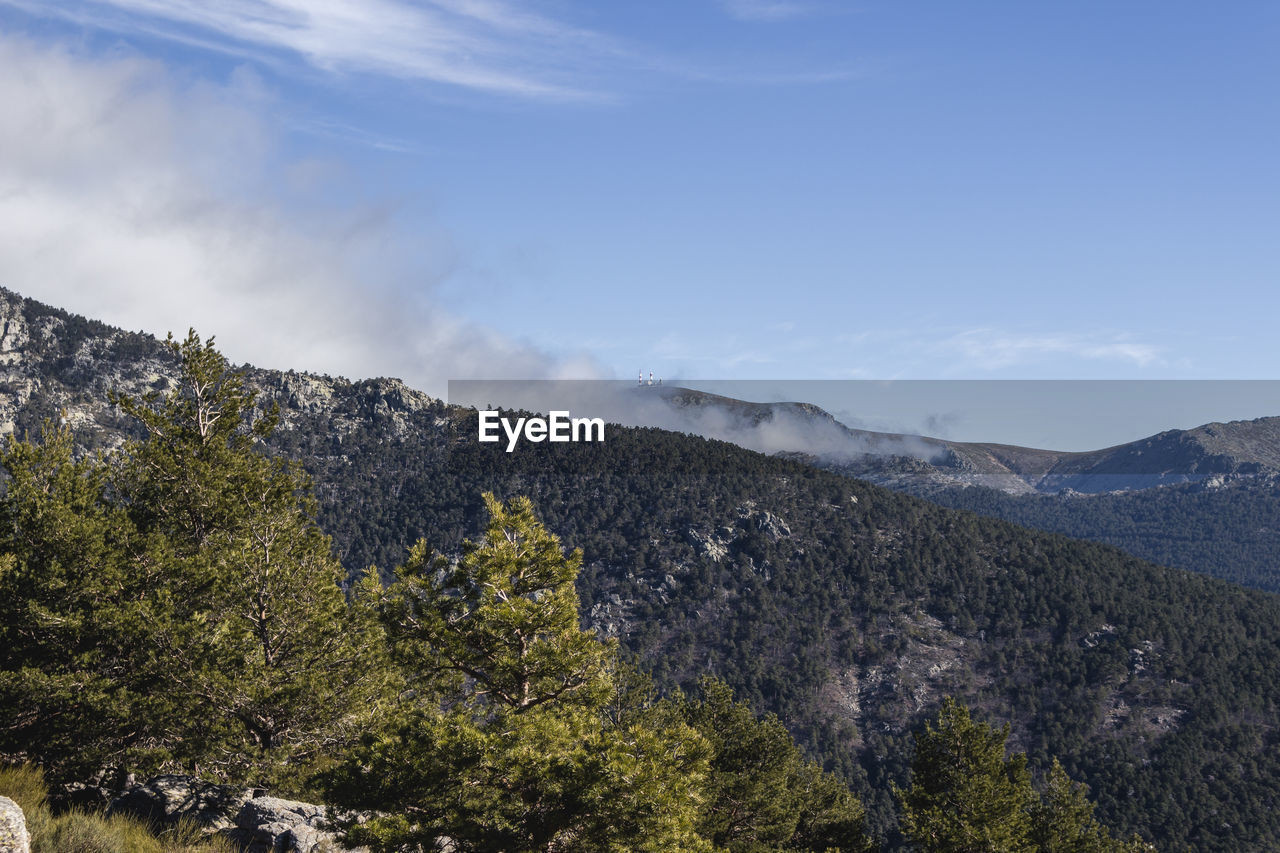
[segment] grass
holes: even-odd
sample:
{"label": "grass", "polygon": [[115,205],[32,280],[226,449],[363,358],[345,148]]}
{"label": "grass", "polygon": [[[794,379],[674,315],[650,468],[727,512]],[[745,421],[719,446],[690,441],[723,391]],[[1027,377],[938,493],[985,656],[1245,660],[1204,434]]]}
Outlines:
{"label": "grass", "polygon": [[107,818],[100,813],[76,809],[54,814],[47,805],[47,788],[40,768],[24,765],[15,767],[0,767],[0,794],[13,800],[23,809],[32,843],[31,853],[233,853],[233,847],[224,839],[205,836],[198,825],[187,821],[157,830],[143,821],[120,815]]}

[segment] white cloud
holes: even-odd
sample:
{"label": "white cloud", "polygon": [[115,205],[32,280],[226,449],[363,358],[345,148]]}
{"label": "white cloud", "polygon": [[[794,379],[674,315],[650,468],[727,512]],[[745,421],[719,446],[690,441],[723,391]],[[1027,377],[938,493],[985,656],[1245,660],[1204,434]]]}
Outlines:
{"label": "white cloud", "polygon": [[457,318],[431,301],[431,286],[456,261],[445,238],[415,235],[416,278],[409,289],[404,269],[385,259],[407,252],[385,205],[343,210],[291,202],[290,177],[307,172],[307,164],[283,163],[274,144],[270,102],[250,77],[221,87],[197,83],[175,84],[164,65],[132,58],[101,59],[0,35],[0,101],[6,108],[0,127],[0,284],[33,298],[135,330],[182,333],[189,325],[216,337],[227,357],[268,367],[293,368],[354,376],[395,375],[436,394],[448,377],[595,375],[589,363],[564,364],[527,345]]}
{"label": "white cloud", "polygon": [[[689,378],[764,378],[768,375],[793,375],[796,362],[817,364],[815,379],[885,379],[978,377],[995,374],[1045,378],[1138,369],[1145,372],[1170,366],[1169,348],[1118,330],[1088,330],[1022,331],[1005,328],[913,327],[866,329],[824,337],[803,319],[764,326],[761,334],[747,340],[735,335],[689,339],[671,332],[649,345],[648,352],[653,364],[667,375]],[[809,356],[814,352],[823,353],[816,361]]]}
{"label": "white cloud", "polygon": [[551,98],[595,97],[574,82],[585,58],[618,52],[607,37],[527,11],[527,6],[494,0],[309,0],[83,0],[57,4],[20,0],[0,0],[35,15],[57,15],[84,25],[125,33],[141,33],[262,58],[281,53],[299,57],[314,67],[329,71],[371,73],[524,97]]}
{"label": "white cloud", "polygon": [[[780,86],[825,85],[867,76],[867,68],[763,69],[758,61],[725,67],[706,58],[684,59],[531,11],[531,0],[243,0],[63,0],[0,0],[0,5],[18,9],[36,18],[58,18],[78,26],[133,37],[162,39],[206,51],[215,51],[290,73],[307,68],[336,74],[359,73],[541,101],[613,101],[618,86],[652,74],[719,84]],[[739,20],[768,22],[830,12],[832,7],[793,0],[719,0],[728,15]],[[548,6],[563,8],[563,3],[545,1]]]}
{"label": "white cloud", "polygon": [[937,348],[960,356],[967,360],[966,366],[984,370],[996,370],[1024,364],[1046,356],[1059,356],[1096,361],[1116,361],[1144,367],[1160,364],[1163,352],[1160,347],[1133,340],[1126,335],[1117,333],[1012,333],[994,329],[972,329],[961,332],[941,341]]}

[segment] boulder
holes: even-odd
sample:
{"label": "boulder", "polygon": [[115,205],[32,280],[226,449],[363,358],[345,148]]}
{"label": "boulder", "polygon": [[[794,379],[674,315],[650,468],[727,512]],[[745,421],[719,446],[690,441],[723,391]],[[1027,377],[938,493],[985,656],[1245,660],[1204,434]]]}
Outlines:
{"label": "boulder", "polygon": [[185,817],[210,831],[227,830],[236,827],[235,818],[242,806],[252,798],[253,792],[249,789],[203,782],[188,776],[176,775],[165,775],[152,778],[143,784],[129,789],[111,802],[106,814],[128,814],[157,825],[172,825]]}
{"label": "boulder", "polygon": [[767,510],[756,513],[753,520],[756,528],[775,542],[782,538],[791,537],[791,531],[782,519]]}
{"label": "boulder", "polygon": [[321,806],[266,796],[252,798],[243,804],[235,819],[235,828],[225,834],[243,853],[328,853],[345,849],[326,827],[326,809]]}
{"label": "boulder", "polygon": [[718,562],[728,554],[728,543],[733,537],[731,530],[728,537],[723,536],[723,528],[719,535],[710,535],[704,534],[694,528],[689,528],[686,533],[686,539],[711,561]]}
{"label": "boulder", "polygon": [[[346,850],[328,828],[326,809],[322,806],[265,796],[255,796],[251,789],[202,782],[189,776],[168,775],[156,777],[128,790],[111,803],[107,814],[128,814],[159,826],[173,824],[184,818],[194,821],[211,834],[215,833],[229,840],[235,849],[244,853],[328,853]],[[7,849],[0,845],[0,853],[8,853]]]}
{"label": "boulder", "polygon": [[0,796],[0,853],[29,853],[29,838],[22,809],[12,800],[6,797]]}

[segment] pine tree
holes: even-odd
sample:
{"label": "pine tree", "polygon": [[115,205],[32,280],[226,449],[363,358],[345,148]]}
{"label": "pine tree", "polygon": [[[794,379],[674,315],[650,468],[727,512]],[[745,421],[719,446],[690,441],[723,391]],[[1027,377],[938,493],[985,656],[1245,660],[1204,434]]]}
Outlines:
{"label": "pine tree", "polygon": [[531,501],[520,496],[505,508],[491,495],[484,496],[489,518],[483,542],[466,544],[461,558],[455,565],[432,553],[425,542],[418,542],[397,574],[400,582],[384,602],[388,634],[400,661],[426,683],[469,681],[468,703],[476,708],[522,714],[548,703],[598,707],[610,691],[609,665],[616,649],[578,626],[578,598],[574,583],[581,566],[581,551],[564,556],[558,539],[537,521]]}
{"label": "pine tree", "polygon": [[1055,759],[1045,781],[1045,786],[1039,801],[1031,809],[1032,826],[1031,837],[1039,853],[1139,853],[1155,849],[1136,837],[1126,842],[1116,839],[1094,816],[1094,804],[1088,800],[1086,787],[1070,779],[1060,763]]}
{"label": "pine tree", "polygon": [[1118,841],[1093,815],[1094,805],[1088,801],[1084,787],[1072,781],[1055,759],[1041,795],[1035,794],[1023,753],[1005,756],[1009,726],[998,729],[973,721],[967,708],[952,698],[946,699],[936,721],[916,736],[916,753],[912,762],[912,786],[905,791],[895,788],[903,832],[926,853],[1003,853],[1007,851],[1034,851],[1038,853],[1148,853],[1155,849],[1136,837],[1126,842]]}
{"label": "pine tree", "polygon": [[104,768],[144,763],[144,755],[156,761],[155,742],[142,723],[155,709],[149,684],[132,665],[150,624],[141,601],[148,578],[136,569],[134,557],[142,546],[126,513],[109,500],[105,466],[89,460],[74,460],[72,433],[47,422],[40,440],[8,438],[0,452],[0,463],[8,477],[0,504],[0,709],[0,757],[39,762],[54,783],[91,778]]}
{"label": "pine tree", "polygon": [[1005,748],[1009,728],[996,729],[973,720],[968,709],[950,697],[943,704],[935,724],[927,724],[924,732],[916,735],[909,790],[894,789],[900,805],[900,824],[905,835],[927,853],[1021,853],[1033,851],[1030,810],[1036,800],[1023,754],[1006,757]]}
{"label": "pine tree", "polygon": [[706,738],[712,750],[707,801],[699,826],[700,831],[718,847],[737,853],[771,850],[858,851],[871,849],[864,834],[864,809],[846,786],[803,758],[786,728],[773,716],[758,718],[745,703],[735,702],[730,687],[708,676],[700,682],[699,697],[683,703],[683,713],[688,723]]}
{"label": "pine tree", "polygon": [[339,586],[343,573],[327,538],[318,528],[308,482],[295,463],[266,457],[255,444],[276,426],[276,414],[255,412],[256,396],[212,345],[191,332],[184,342],[167,341],[182,368],[177,388],[163,396],[154,392],[139,400],[116,398],[122,409],[142,421],[147,437],[126,447],[113,484],[134,528],[150,542],[145,569],[153,579],[146,595],[150,618],[148,656],[133,663],[157,683],[172,709],[168,743],[180,765],[202,774],[258,783],[297,781],[299,765],[317,757],[322,749],[355,738],[384,688],[377,627],[359,603],[349,606]]}
{"label": "pine tree", "polygon": [[439,836],[449,836],[462,851],[674,851],[711,849],[693,830],[706,759],[700,738],[686,727],[656,730],[633,719],[610,719],[615,648],[579,627],[575,581],[582,555],[564,555],[557,538],[537,521],[530,501],[518,497],[507,507],[486,494],[489,519],[483,540],[466,545],[460,561],[449,563],[418,542],[383,598],[382,611],[395,656],[408,672],[413,691],[397,723],[369,736],[348,762],[331,776],[331,797],[338,805],[394,813],[349,828],[349,840],[384,850],[429,848]]}

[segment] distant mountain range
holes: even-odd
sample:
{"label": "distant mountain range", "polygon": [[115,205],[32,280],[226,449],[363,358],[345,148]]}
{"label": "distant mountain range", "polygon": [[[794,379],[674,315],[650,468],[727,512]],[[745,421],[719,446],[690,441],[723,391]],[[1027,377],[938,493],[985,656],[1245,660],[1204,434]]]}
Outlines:
{"label": "distant mountain range", "polygon": [[[612,428],[603,444],[532,444],[513,453],[476,441],[476,413],[429,397],[389,378],[361,381],[248,368],[248,380],[281,407],[281,425],[266,449],[299,459],[313,477],[323,525],[348,570],[392,568],[420,535],[447,553],[478,532],[483,513],[480,492],[531,496],[548,526],[585,555],[580,582],[584,622],[617,639],[667,689],[689,684],[705,671],[719,674],[756,708],[776,712],[810,752],[856,785],[878,829],[892,841],[890,783],[904,784],[914,730],[951,694],[963,698],[984,719],[1012,725],[1011,741],[1040,771],[1057,755],[1072,775],[1087,782],[1107,824],[1154,839],[1163,851],[1273,850],[1280,826],[1280,597],[1153,564],[1113,549],[954,510],[798,461],[749,451],[725,442],[654,428]],[[3,292],[0,296],[0,428],[37,436],[45,418],[69,424],[83,453],[117,445],[135,429],[107,400],[111,389],[131,394],[172,388],[175,364],[158,342]],[[821,427],[823,438],[850,438],[825,412],[802,404],[761,408],[662,388],[663,406],[756,426],[773,442],[795,417]],[[961,491],[1057,504],[1106,498],[1017,497],[974,486]],[[889,436],[886,447],[911,449],[914,438]],[[1172,495],[1190,485],[1135,493]],[[1243,487],[1229,486],[1202,494],[1236,494]]]}
{"label": "distant mountain range", "polygon": [[[784,422],[794,433],[793,446],[781,451],[808,462],[918,494],[959,485],[979,485],[1013,494],[1101,493],[1127,491],[1190,483],[1219,487],[1232,480],[1280,473],[1280,417],[1208,424],[1189,430],[1170,430],[1140,440],[1094,451],[1066,452],[984,442],[966,442],[849,428],[820,407],[800,402],[753,403],[689,389],[671,386],[639,389],[659,394],[675,411],[698,414],[690,423],[696,428],[709,411],[720,412],[730,425],[725,435],[750,447],[750,434]],[[847,446],[832,446],[832,430],[848,439]],[[808,427],[811,436],[796,427]]]}
{"label": "distant mountain range", "polygon": [[752,403],[671,386],[639,390],[655,393],[683,417],[683,429],[711,435],[954,507],[1039,529],[1118,546],[1135,555],[1170,566],[1201,572],[1273,592],[1280,592],[1280,417],[1208,424],[1187,430],[1169,430],[1144,439],[1095,451],[1066,452],[851,429],[817,406],[804,403]]}

